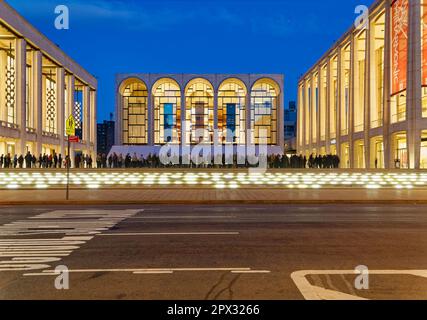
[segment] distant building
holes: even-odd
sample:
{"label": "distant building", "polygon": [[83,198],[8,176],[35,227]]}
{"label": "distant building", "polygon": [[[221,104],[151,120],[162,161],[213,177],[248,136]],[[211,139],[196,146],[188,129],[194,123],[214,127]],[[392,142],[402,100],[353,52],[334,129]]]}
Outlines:
{"label": "distant building", "polygon": [[115,134],[115,122],[111,120],[109,121],[105,121],[102,123],[98,123],[97,126],[97,152],[101,154],[108,154],[114,144]]}
{"label": "distant building", "polygon": [[290,101],[289,104],[288,109],[284,109],[284,126],[285,146],[285,150],[288,151],[296,150],[296,146],[297,124],[297,111],[296,102],[294,101]]}
{"label": "distant building", "polygon": [[[116,144],[110,152],[120,154],[135,153],[139,155],[158,154],[163,145],[169,144],[177,146],[187,145],[193,148],[200,144],[211,145],[212,154],[217,151],[214,145],[220,145],[223,151],[228,146],[233,146],[234,152],[250,143],[258,147],[265,137],[268,154],[279,154],[283,152],[284,139],[283,134],[283,118],[284,76],[279,74],[130,74],[119,74],[116,80],[117,103],[116,108]],[[251,137],[247,137],[248,130],[252,131]]]}

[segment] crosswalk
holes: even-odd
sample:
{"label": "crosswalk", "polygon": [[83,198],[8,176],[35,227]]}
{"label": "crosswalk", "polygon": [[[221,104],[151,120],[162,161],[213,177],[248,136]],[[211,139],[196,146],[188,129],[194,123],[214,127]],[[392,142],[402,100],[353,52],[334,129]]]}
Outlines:
{"label": "crosswalk", "polygon": [[142,211],[138,209],[130,210],[58,210],[46,212],[28,219],[16,221],[11,223],[0,226],[0,272],[5,271],[19,271],[38,270],[50,268],[52,263],[56,263],[68,256],[99,234],[112,228],[120,222],[133,216]]}

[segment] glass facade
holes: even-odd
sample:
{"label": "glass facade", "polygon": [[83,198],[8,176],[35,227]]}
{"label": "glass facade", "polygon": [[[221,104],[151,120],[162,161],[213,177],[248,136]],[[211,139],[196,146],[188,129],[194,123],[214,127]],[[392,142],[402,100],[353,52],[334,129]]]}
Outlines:
{"label": "glass facade", "polygon": [[251,93],[251,128],[253,132],[253,143],[257,144],[265,142],[270,145],[277,143],[277,112],[279,92],[277,90],[271,83],[264,81],[258,81],[253,87]]}
{"label": "glass facade", "polygon": [[188,144],[209,143],[213,143],[214,117],[214,92],[212,84],[207,80],[199,78],[191,81],[188,85],[185,92],[186,98],[186,143]]}
{"label": "glass facade", "polygon": [[133,82],[126,86],[122,95],[123,99],[122,120],[123,118],[123,140],[124,144],[133,144],[131,145],[147,144],[148,140],[147,132],[148,116],[147,102],[148,98],[148,93],[147,88],[143,82]]}
{"label": "glass facade", "polygon": [[180,143],[181,139],[181,91],[179,85],[174,81],[170,79],[160,79],[153,87],[154,111],[154,144],[176,143]]}
{"label": "glass facade", "polygon": [[230,79],[222,83],[218,91],[218,128],[222,135],[219,139],[223,144],[245,144],[246,140],[246,100],[247,90],[245,86],[241,81],[234,79]]}

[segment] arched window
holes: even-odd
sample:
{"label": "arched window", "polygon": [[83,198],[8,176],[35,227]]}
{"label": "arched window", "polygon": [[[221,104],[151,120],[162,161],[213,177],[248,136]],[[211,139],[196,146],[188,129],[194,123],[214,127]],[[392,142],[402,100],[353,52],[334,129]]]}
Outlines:
{"label": "arched window", "polygon": [[179,85],[173,79],[160,79],[153,85],[154,109],[154,144],[176,143],[180,143],[181,131],[181,94]]}
{"label": "arched window", "polygon": [[122,91],[122,107],[123,135],[123,143],[129,145],[147,144],[148,113],[147,106],[148,93],[146,85],[142,82],[137,80],[133,80],[125,85]]}
{"label": "arched window", "polygon": [[277,125],[278,98],[280,93],[280,88],[274,81],[267,79],[258,80],[253,86],[251,93],[251,129],[253,130],[252,139],[252,143],[258,144],[265,139],[266,144],[273,145],[277,144],[277,134],[278,130]]}
{"label": "arched window", "polygon": [[243,82],[237,79],[227,79],[220,85],[218,93],[218,128],[222,135],[220,138],[222,143],[227,144],[231,143],[236,144],[245,144],[246,116],[246,101],[247,89]]}
{"label": "arched window", "polygon": [[210,82],[204,79],[198,78],[191,81],[187,86],[185,91],[186,99],[186,133],[185,131],[186,139],[186,143],[197,144],[203,142],[208,143],[213,141],[214,123],[214,92],[213,87]]}

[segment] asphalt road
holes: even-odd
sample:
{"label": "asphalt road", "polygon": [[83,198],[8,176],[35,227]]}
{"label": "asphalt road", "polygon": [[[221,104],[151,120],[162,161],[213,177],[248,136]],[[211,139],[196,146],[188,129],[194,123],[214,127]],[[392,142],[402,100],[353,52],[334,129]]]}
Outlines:
{"label": "asphalt road", "polygon": [[[256,299],[351,299],[355,298],[378,299],[427,299],[427,206],[367,206],[353,205],[315,206],[141,206],[64,207],[0,207],[0,299]],[[55,282],[63,284],[52,271],[59,265],[69,268],[69,290],[57,290]],[[362,280],[370,289],[360,290],[354,286],[357,275],[352,272],[360,264],[368,267],[370,274]]]}

